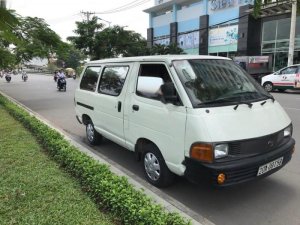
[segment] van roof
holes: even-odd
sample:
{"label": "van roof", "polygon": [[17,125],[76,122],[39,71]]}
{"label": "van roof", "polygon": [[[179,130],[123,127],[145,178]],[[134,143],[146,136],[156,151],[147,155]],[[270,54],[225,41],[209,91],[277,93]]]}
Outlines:
{"label": "van roof", "polygon": [[94,64],[112,63],[127,62],[136,62],[151,61],[155,62],[160,61],[164,61],[170,63],[174,60],[194,59],[218,59],[231,60],[231,59],[224,57],[215,56],[203,55],[155,55],[153,56],[142,56],[132,57],[114,58],[106,59],[91,61],[86,63],[87,65]]}

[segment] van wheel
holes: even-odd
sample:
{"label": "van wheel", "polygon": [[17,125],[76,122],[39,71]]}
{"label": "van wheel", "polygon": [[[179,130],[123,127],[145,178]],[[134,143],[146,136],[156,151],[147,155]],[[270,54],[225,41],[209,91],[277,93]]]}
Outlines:
{"label": "van wheel", "polygon": [[94,145],[95,145],[99,144],[102,138],[102,136],[96,131],[92,122],[93,121],[88,121],[86,125],[86,136],[89,143],[89,144]]}
{"label": "van wheel", "polygon": [[273,84],[271,82],[267,82],[263,84],[264,89],[268,92],[271,92],[273,89]]}
{"label": "van wheel", "polygon": [[148,182],[157,187],[165,187],[169,186],[173,183],[175,176],[168,168],[159,150],[156,146],[150,144],[146,146],[143,152],[143,163],[144,173]]}

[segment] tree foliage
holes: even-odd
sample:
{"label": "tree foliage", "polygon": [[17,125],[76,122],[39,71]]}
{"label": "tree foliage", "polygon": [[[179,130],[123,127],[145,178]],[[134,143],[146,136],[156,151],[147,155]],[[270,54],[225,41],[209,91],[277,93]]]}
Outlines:
{"label": "tree foliage", "polygon": [[19,23],[18,16],[15,12],[11,10],[6,10],[1,4],[0,9],[0,69],[5,68],[12,67],[15,63],[16,62],[15,55],[11,52],[10,48],[10,44],[17,43],[18,43],[18,39],[16,35],[13,33],[14,29]]}
{"label": "tree foliage", "polygon": [[77,29],[73,32],[78,35],[76,36],[71,36],[67,38],[67,40],[73,43],[76,48],[82,51],[85,55],[89,56],[93,56],[94,54],[94,50],[96,41],[95,40],[97,35],[104,26],[104,24],[100,23],[98,23],[98,21],[97,17],[92,17],[92,19],[88,21],[76,22]]}
{"label": "tree foliage", "polygon": [[185,54],[183,50],[184,49],[179,48],[177,44],[173,43],[169,45],[166,45],[156,44],[151,48],[150,53],[152,55],[159,55],[176,54]]}
{"label": "tree foliage", "polygon": [[60,38],[54,31],[49,28],[49,26],[43,19],[35,17],[26,17],[20,19],[20,25],[18,26],[17,35],[22,41],[16,46],[15,50],[17,61],[20,62],[28,61],[35,57],[45,58],[49,58],[49,54],[50,55],[60,50],[64,46]]}
{"label": "tree foliage", "polygon": [[149,51],[146,46],[147,44],[146,40],[139,34],[133,31],[127,30],[120,26],[114,26],[105,29],[96,35],[96,40],[94,52],[94,59],[105,58],[109,58],[121,56],[126,57],[144,55],[148,55]]}
{"label": "tree foliage", "polygon": [[147,41],[140,34],[130,30],[124,29],[124,27],[116,25],[112,27],[108,27],[104,28],[103,24],[97,22],[97,17],[93,17],[91,21],[76,22],[78,28],[74,31],[78,36],[73,36],[66,38],[73,43],[75,47],[83,51],[84,54],[92,60],[107,58],[111,58],[123,56],[123,57],[138,56],[146,55],[169,54],[182,54],[184,51],[175,44],[172,44],[168,46],[160,45],[155,45],[151,49],[147,47]]}
{"label": "tree foliage", "polygon": [[20,17],[15,11],[6,9],[2,3],[0,6],[0,68],[14,67],[14,65],[28,61],[35,57],[46,58],[54,54],[64,54],[67,46],[55,32],[49,28],[49,26],[43,19],[35,17]]}
{"label": "tree foliage", "polygon": [[84,59],[84,55],[82,54],[80,50],[77,49],[72,45],[65,43],[64,43],[60,50],[62,52],[58,51],[58,66],[61,67],[66,67],[66,68],[70,67],[75,69],[79,67],[80,66],[80,62]]}

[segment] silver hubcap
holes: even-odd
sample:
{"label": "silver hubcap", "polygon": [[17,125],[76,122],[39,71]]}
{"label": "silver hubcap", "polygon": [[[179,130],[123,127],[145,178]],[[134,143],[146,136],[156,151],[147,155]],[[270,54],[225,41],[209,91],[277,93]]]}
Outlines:
{"label": "silver hubcap", "polygon": [[154,154],[149,152],[145,155],[144,162],[145,170],[148,176],[151,180],[156,181],[159,179],[160,175],[160,167],[159,162],[155,155]]}
{"label": "silver hubcap", "polygon": [[266,84],[265,86],[265,90],[269,92],[272,91],[272,85],[270,84]]}
{"label": "silver hubcap", "polygon": [[86,129],[87,135],[87,137],[90,142],[92,142],[94,139],[94,129],[92,125],[90,124],[87,125],[87,131]]}

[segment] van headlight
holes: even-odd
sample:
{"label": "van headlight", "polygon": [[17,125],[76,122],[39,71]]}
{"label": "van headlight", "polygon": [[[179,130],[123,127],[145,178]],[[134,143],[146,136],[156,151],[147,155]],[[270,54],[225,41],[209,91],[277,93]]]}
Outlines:
{"label": "van headlight", "polygon": [[287,137],[292,136],[293,128],[292,124],[291,123],[289,126],[284,129],[284,137]]}
{"label": "van headlight", "polygon": [[228,150],[229,148],[228,144],[217,144],[216,146],[215,144],[214,151],[214,158],[217,159],[225,157],[228,155]]}

